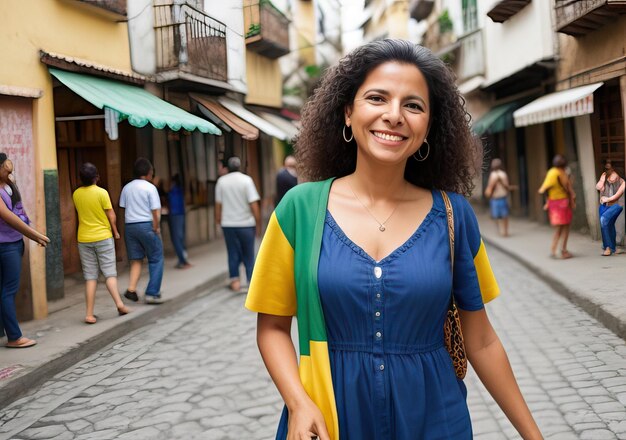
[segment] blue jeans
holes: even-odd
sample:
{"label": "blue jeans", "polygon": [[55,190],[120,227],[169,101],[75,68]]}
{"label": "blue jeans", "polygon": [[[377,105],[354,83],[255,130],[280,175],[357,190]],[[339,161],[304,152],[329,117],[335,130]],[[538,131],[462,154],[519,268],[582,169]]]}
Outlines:
{"label": "blue jeans", "polygon": [[256,227],[222,227],[227,249],[229,273],[231,279],[239,278],[239,267],[242,262],[245,266],[248,283],[250,282],[252,275],[255,257],[254,253],[255,235]]}
{"label": "blue jeans", "polygon": [[623,208],[618,203],[610,206],[600,205],[599,208],[600,221],[603,249],[610,248],[611,252],[615,252],[616,248],[616,232],[615,223]]}
{"label": "blue jeans", "polygon": [[187,263],[186,254],[185,236],[186,232],[185,215],[174,215],[170,214],[168,217],[169,228],[170,232],[171,240],[178,258],[178,264],[183,265]]}
{"label": "blue jeans", "polygon": [[152,222],[141,222],[139,223],[129,223],[125,224],[125,240],[128,257],[129,260],[142,260],[147,256],[149,268],[149,281],[146,289],[145,294],[149,296],[158,296],[160,292],[164,268],[164,262],[162,242],[160,236],[152,230]]}
{"label": "blue jeans", "polygon": [[22,335],[17,319],[15,304],[15,297],[19,288],[22,263],[22,258],[24,251],[24,240],[7,243],[0,243],[0,336],[7,335],[9,341],[14,341],[19,339]]}

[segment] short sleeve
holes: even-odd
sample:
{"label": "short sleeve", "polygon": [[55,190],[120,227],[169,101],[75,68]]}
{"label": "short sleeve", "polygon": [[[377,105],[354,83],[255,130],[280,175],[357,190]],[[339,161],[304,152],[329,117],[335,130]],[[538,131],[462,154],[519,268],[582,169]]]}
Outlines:
{"label": "short sleeve", "polygon": [[126,206],[126,187],[124,187],[121,192],[119,201],[119,205],[121,208],[125,208]]}
{"label": "short sleeve", "polygon": [[112,209],[112,206],[109,195],[106,191],[107,190],[102,190],[100,194],[100,202],[103,210],[108,210]]}
{"label": "short sleeve", "polygon": [[499,288],[492,270],[480,232],[475,214],[469,202],[463,197],[459,195],[454,195],[453,205],[455,221],[455,251],[454,274],[454,296],[459,308],[470,311],[483,309],[483,304],[490,301],[499,295]]}
{"label": "short sleeve", "polygon": [[258,254],[255,262],[253,274],[245,303],[245,307],[254,312],[282,316],[295,316],[297,309],[294,268],[294,250],[283,229],[277,217],[276,211],[271,217]]}
{"label": "short sleeve", "polygon": [[253,180],[251,178],[248,180],[247,191],[247,199],[248,203],[252,203],[257,201],[261,199],[260,198]]}
{"label": "short sleeve", "polygon": [[216,183],[215,190],[215,199],[217,203],[222,203],[222,186],[220,180],[218,179]]}
{"label": "short sleeve", "polygon": [[160,198],[158,192],[157,188],[153,185],[152,184],[149,190],[149,205],[151,210],[156,210],[161,208]]}

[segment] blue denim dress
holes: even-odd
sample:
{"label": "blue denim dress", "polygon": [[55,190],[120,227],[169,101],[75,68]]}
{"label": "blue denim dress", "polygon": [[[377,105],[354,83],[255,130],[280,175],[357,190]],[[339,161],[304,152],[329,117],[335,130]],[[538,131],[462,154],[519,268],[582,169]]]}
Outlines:
{"label": "blue denim dress", "polygon": [[[352,440],[471,439],[472,433],[464,383],[456,378],[452,363],[443,341],[443,325],[451,293],[452,281],[445,205],[438,192],[433,192],[433,207],[419,227],[404,244],[380,261],[376,261],[347,237],[328,212],[326,218],[319,264],[318,283],[328,333],[331,369],[339,422],[340,438]],[[483,304],[473,260],[476,250],[469,244],[481,241],[473,212],[466,203],[461,206],[470,212],[454,212],[459,217],[455,266],[455,295],[459,307],[466,310],[481,310]],[[467,233],[479,235],[468,241]],[[463,221],[469,215],[470,222]]]}

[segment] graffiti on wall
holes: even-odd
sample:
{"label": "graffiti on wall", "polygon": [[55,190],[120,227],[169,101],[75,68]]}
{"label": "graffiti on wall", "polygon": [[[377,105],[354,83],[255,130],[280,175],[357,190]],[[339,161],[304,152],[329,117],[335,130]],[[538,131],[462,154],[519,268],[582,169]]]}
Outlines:
{"label": "graffiti on wall", "polygon": [[36,180],[34,160],[34,152],[32,130],[32,99],[6,96],[0,96],[0,152],[5,152],[14,164],[14,175],[24,202],[25,207],[29,216],[34,220],[36,197],[35,188]]}

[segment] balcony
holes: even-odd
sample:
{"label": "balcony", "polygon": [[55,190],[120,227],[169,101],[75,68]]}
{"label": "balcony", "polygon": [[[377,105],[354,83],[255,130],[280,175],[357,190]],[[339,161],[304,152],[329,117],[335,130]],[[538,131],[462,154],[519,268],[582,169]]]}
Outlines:
{"label": "balcony", "polygon": [[598,29],[613,20],[617,18],[619,14],[626,13],[626,0],[556,0],[555,6],[556,16],[556,25],[557,31],[563,33],[574,36],[581,36]]}
{"label": "balcony", "polygon": [[[492,20],[492,21],[500,23],[504,22],[516,14],[532,1],[530,0],[501,0],[493,6],[487,14]],[[538,0],[541,1],[546,1],[544,0]]]}
{"label": "balcony", "polygon": [[77,0],[77,4],[86,5],[91,10],[97,13],[103,14],[109,18],[116,20],[127,20],[127,0]]}
{"label": "balcony", "polygon": [[430,15],[433,10],[435,4],[435,0],[411,0],[409,7],[409,12],[411,17],[418,21],[425,19]]}
{"label": "balcony", "polygon": [[247,48],[263,56],[275,59],[280,57],[289,53],[289,20],[267,0],[249,0],[244,3],[244,19],[245,39]]}
{"label": "balcony", "polygon": [[172,71],[184,72],[208,79],[227,82],[227,60],[226,25],[210,17],[202,11],[187,4],[175,4],[170,0],[164,0],[155,5],[155,28],[156,40],[157,72],[162,73]]}
{"label": "balcony", "polygon": [[459,38],[460,46],[460,54],[457,73],[460,81],[464,81],[478,75],[482,75],[485,73],[485,69],[483,45],[483,34],[481,29],[477,29]]}

